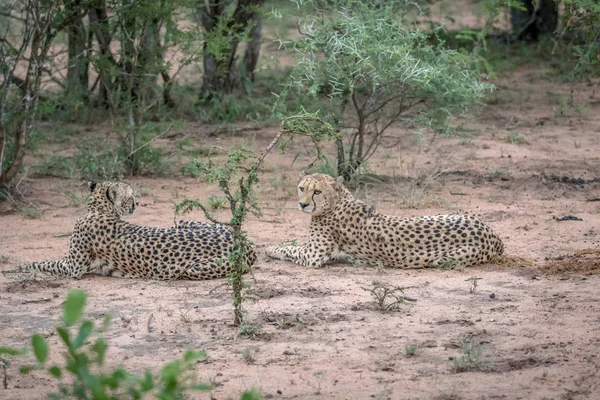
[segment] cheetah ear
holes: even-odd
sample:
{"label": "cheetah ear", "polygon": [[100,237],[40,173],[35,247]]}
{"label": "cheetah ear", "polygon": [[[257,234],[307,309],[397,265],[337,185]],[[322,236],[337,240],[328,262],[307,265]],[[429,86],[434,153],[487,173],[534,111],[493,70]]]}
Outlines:
{"label": "cheetah ear", "polygon": [[93,192],[97,185],[97,183],[92,181],[89,181],[88,184],[88,186],[90,190],[90,192]]}
{"label": "cheetah ear", "polygon": [[110,185],[107,190],[106,195],[107,199],[112,203],[115,204],[115,202],[117,195],[117,186],[115,185]]}
{"label": "cheetah ear", "polygon": [[302,170],[301,170],[299,174],[300,179],[301,178],[308,175],[308,173],[306,171]]}
{"label": "cheetah ear", "polygon": [[339,176],[339,177],[335,179],[336,184],[337,183],[339,183],[343,184],[344,182],[344,178],[343,176]]}

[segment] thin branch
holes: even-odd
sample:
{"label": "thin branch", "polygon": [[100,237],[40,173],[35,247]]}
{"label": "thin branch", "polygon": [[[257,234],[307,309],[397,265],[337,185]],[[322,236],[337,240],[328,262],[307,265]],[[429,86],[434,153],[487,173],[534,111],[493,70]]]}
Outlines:
{"label": "thin branch", "polygon": [[269,144],[261,153],[261,154],[252,168],[256,172],[258,171],[261,165],[267,154],[268,154],[286,131],[284,128],[284,122],[282,122],[281,127],[278,133]]}
{"label": "thin branch", "polygon": [[163,136],[170,131],[170,130],[174,124],[174,122],[172,122],[167,128],[165,131],[159,134],[150,140],[140,146],[131,152],[126,158],[129,158],[143,148],[149,145],[159,138]]}
{"label": "thin branch", "polygon": [[27,23],[27,20],[19,16],[17,16],[13,14],[10,12],[6,12],[0,11],[0,16],[8,17],[24,23]]}

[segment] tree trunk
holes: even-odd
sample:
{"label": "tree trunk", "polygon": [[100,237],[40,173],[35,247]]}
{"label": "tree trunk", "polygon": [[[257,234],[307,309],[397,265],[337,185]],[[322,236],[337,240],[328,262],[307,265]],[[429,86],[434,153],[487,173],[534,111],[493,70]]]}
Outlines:
{"label": "tree trunk", "polygon": [[250,77],[251,82],[255,82],[255,72],[260,53],[262,26],[262,19],[258,7],[262,7],[264,0],[256,0],[256,8],[252,11],[249,23],[253,25],[249,35],[249,41],[247,41],[247,46],[244,54],[243,63],[246,72],[246,76]]}
{"label": "tree trunk", "polygon": [[558,25],[558,18],[559,16],[557,3],[553,0],[540,0],[539,7],[537,12],[538,18],[538,29],[541,33],[549,36],[553,36],[557,29]]}
{"label": "tree trunk", "polygon": [[161,21],[156,18],[152,18],[144,27],[140,42],[140,52],[136,70],[136,85],[138,89],[140,100],[145,108],[150,107],[154,108],[158,102],[158,98],[156,88],[157,80],[159,73],[162,69],[162,53],[160,47],[160,31]]}
{"label": "tree trunk", "polygon": [[528,36],[530,36],[532,40],[537,40],[537,30],[535,24],[535,8],[532,0],[523,0],[522,5],[527,10],[521,10],[514,7],[510,7],[510,17],[513,33],[518,39],[522,39]]}
{"label": "tree trunk", "polygon": [[163,79],[163,101],[167,108],[174,108],[176,104],[171,95],[172,81],[170,75],[166,69],[161,70],[161,75]]}
{"label": "tree trunk", "polygon": [[539,0],[539,5],[536,11],[532,0],[523,0],[523,6],[527,9],[524,11],[511,7],[510,11],[511,21],[513,32],[518,40],[529,39],[537,41],[540,34],[548,36],[552,36],[556,30],[558,25],[558,7],[554,0]]}
{"label": "tree trunk", "polygon": [[90,28],[97,40],[100,52],[100,59],[97,63],[96,67],[98,71],[100,80],[99,91],[100,103],[106,107],[110,107],[110,95],[113,91],[114,84],[112,77],[111,70],[117,68],[117,63],[112,54],[110,47],[111,37],[105,0],[97,0],[91,8],[88,15],[89,19]]}
{"label": "tree trunk", "polygon": [[76,98],[81,99],[87,102],[88,97],[89,79],[88,69],[89,67],[89,61],[87,53],[87,42],[86,44],[87,35],[82,16],[75,16],[81,14],[82,8],[80,0],[76,0],[71,3],[67,2],[70,8],[69,12],[74,16],[72,23],[67,27],[68,37],[68,57],[67,84],[67,94]]}
{"label": "tree trunk", "polygon": [[[207,3],[203,0],[198,0],[197,12],[198,17],[209,37],[203,46],[204,54],[203,66],[204,70],[203,83],[201,97],[205,101],[209,100],[214,96],[232,92],[236,88],[240,86],[239,76],[237,72],[237,51],[241,35],[253,18],[259,20],[257,10],[265,0],[239,0],[231,19],[227,23],[227,28],[224,33],[220,32],[223,28],[219,20],[223,15],[227,5],[225,1]],[[209,40],[214,40],[219,42],[219,54],[212,53]],[[251,55],[248,55],[248,65],[254,71],[256,64],[252,65]],[[256,34],[260,35],[260,27]],[[257,44],[260,45],[260,37]]]}
{"label": "tree trunk", "polygon": [[15,153],[11,165],[7,170],[3,171],[0,177],[0,183],[6,184],[13,180],[21,168],[25,156],[28,139],[38,102],[43,66],[46,60],[50,45],[55,35],[48,32],[41,27],[36,27],[33,36],[31,44],[31,54],[28,63],[27,73],[24,84],[24,90],[25,94],[21,100],[21,104],[19,108],[22,113],[22,116],[16,125],[15,144]]}

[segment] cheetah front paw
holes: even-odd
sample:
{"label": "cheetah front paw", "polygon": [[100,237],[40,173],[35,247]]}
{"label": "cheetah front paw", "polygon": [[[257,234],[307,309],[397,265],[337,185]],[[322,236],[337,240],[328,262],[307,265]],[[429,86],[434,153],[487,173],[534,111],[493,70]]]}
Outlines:
{"label": "cheetah front paw", "polygon": [[278,255],[276,251],[278,247],[279,246],[269,246],[265,248],[265,254],[267,257],[279,259],[280,258]]}

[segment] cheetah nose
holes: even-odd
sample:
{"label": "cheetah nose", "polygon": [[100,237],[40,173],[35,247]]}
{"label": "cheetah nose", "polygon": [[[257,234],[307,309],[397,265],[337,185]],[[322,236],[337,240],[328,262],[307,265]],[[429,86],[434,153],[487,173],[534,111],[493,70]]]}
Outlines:
{"label": "cheetah nose", "polygon": [[299,201],[299,206],[303,209],[307,207],[309,205],[308,203],[300,202]]}

